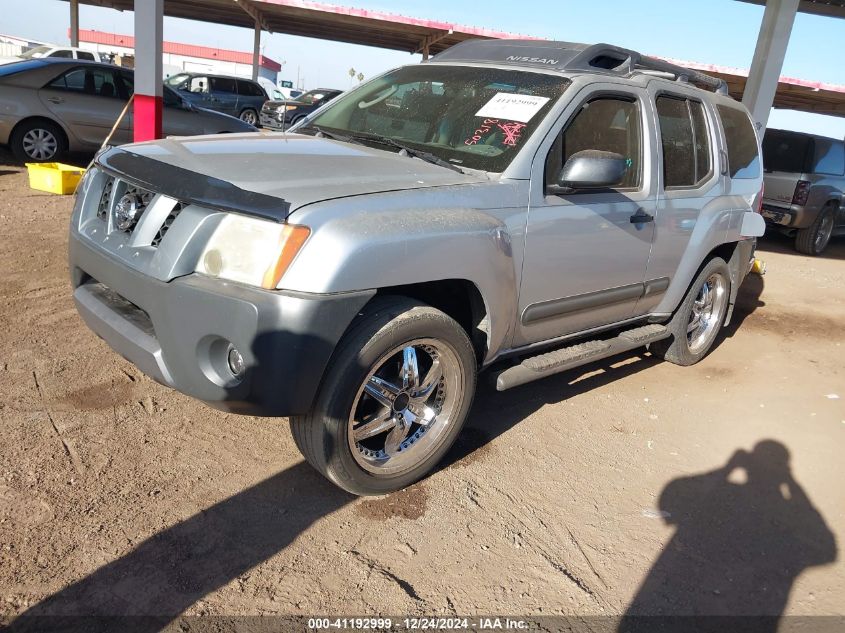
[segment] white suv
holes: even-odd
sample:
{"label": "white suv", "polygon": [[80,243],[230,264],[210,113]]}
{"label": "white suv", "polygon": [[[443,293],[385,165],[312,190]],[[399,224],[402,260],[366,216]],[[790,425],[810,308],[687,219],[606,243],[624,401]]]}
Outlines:
{"label": "white suv", "polygon": [[45,58],[49,57],[93,61],[105,61],[100,54],[74,47],[62,47],[47,45],[43,45],[28,50],[18,56],[6,57],[0,57],[0,64],[12,63],[26,59]]}

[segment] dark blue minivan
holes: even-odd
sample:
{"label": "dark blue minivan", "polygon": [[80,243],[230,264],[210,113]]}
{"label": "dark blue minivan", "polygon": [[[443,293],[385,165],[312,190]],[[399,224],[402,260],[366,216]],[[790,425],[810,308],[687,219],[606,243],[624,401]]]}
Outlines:
{"label": "dark blue minivan", "polygon": [[251,125],[257,125],[259,121],[259,113],[263,104],[268,98],[263,88],[256,82],[249,79],[196,73],[179,73],[166,79],[165,84],[176,91],[192,104],[234,116]]}

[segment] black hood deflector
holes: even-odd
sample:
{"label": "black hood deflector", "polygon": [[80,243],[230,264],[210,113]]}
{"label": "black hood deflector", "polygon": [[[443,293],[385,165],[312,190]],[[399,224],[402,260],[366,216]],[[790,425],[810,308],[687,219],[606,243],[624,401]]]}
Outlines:
{"label": "black hood deflector", "polygon": [[144,188],[176,199],[184,203],[192,203],[208,208],[248,215],[280,223],[284,222],[290,214],[290,203],[283,199],[245,190],[223,180],[181,168],[119,148],[109,148],[97,156],[95,163],[111,174]]}

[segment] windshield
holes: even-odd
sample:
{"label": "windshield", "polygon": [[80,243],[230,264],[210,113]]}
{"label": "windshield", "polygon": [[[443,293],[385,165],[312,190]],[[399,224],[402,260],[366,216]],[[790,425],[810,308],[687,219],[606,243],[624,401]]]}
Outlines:
{"label": "windshield", "polygon": [[307,104],[313,104],[318,102],[322,100],[326,97],[327,93],[325,90],[314,90],[303,93],[300,93],[299,96],[293,97],[299,102]]}
{"label": "windshield", "polygon": [[455,165],[493,172],[502,172],[569,84],[565,78],[534,72],[453,66],[421,65],[401,68],[334,99],[328,109],[308,122],[307,127],[320,127],[352,136],[365,135],[381,136],[432,154]]}
{"label": "windshield", "polygon": [[42,57],[50,51],[52,47],[44,46],[40,46],[29,50],[18,56],[24,59],[38,58]]}
{"label": "windshield", "polygon": [[166,79],[164,83],[169,86],[175,88],[179,88],[185,81],[189,76],[188,74],[184,73],[180,73],[170,77]]}

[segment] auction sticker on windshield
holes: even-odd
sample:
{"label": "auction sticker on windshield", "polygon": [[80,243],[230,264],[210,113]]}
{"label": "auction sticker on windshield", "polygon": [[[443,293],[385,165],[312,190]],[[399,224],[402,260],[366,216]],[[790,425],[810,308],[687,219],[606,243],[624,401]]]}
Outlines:
{"label": "auction sticker on windshield", "polygon": [[551,99],[544,97],[499,92],[491,99],[477,112],[475,116],[502,119],[526,123]]}

